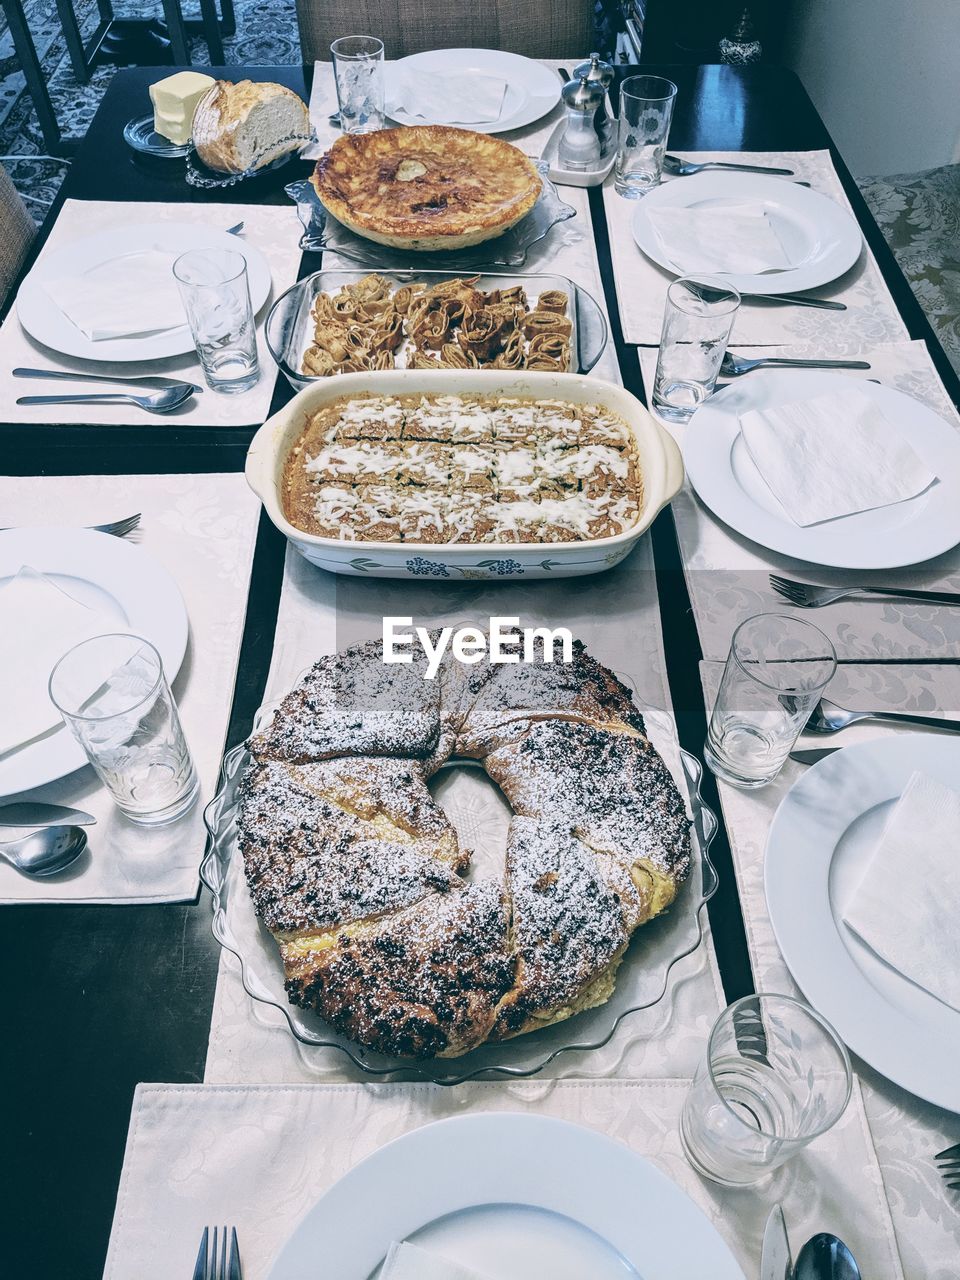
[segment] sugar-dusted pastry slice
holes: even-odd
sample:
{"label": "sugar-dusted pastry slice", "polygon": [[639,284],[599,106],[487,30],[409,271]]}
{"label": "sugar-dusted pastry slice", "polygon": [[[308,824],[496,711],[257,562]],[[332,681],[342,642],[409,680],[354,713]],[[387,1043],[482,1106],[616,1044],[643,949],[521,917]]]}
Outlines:
{"label": "sugar-dusted pastry slice", "polygon": [[584,444],[603,444],[621,448],[633,447],[633,434],[625,420],[611,410],[599,405],[583,405],[580,410],[580,441]]}
{"label": "sugar-dusted pastry slice", "polygon": [[495,541],[497,525],[496,518],[496,503],[491,490],[475,489],[451,490],[447,516],[451,532],[450,542],[455,543],[479,543]]}
{"label": "sugar-dusted pastry slice", "polygon": [[400,492],[398,505],[399,525],[403,542],[442,544],[450,542],[452,531],[448,516],[450,501],[447,490],[422,487],[410,487]]}
{"label": "sugar-dusted pastry slice", "polygon": [[535,497],[539,484],[540,468],[537,448],[535,444],[531,446],[515,446],[497,450],[495,461],[495,480],[498,499],[501,503],[519,503]]}
{"label": "sugar-dusted pastry slice", "polygon": [[491,444],[469,443],[451,445],[448,453],[450,470],[449,475],[450,488],[457,490],[466,489],[493,495],[495,488],[494,478],[496,470],[497,454]]}
{"label": "sugar-dusted pastry slice", "polygon": [[367,440],[399,440],[402,432],[403,414],[399,401],[395,397],[377,396],[352,398],[340,404],[340,422],[336,438],[346,441]]}
{"label": "sugar-dusted pastry slice", "polygon": [[313,534],[345,540],[354,540],[357,536],[356,516],[360,498],[357,490],[343,486],[325,484],[312,492],[301,494],[299,499],[303,505],[296,515],[288,512],[288,517],[297,527]]}
{"label": "sugar-dusted pastry slice", "polygon": [[388,484],[361,485],[357,490],[358,500],[353,517],[356,538],[361,541],[396,542],[401,539],[400,504],[400,490]]}
{"label": "sugar-dusted pastry slice", "polygon": [[393,441],[364,441],[352,442],[344,441],[325,446],[302,464],[307,476],[314,477],[322,484],[334,483],[351,485],[385,483],[396,479],[399,470],[400,452]]}
{"label": "sugar-dusted pastry slice", "polygon": [[399,484],[445,489],[448,483],[450,474],[449,455],[446,447],[434,442],[418,441],[403,441],[399,449],[399,460],[397,479]]}

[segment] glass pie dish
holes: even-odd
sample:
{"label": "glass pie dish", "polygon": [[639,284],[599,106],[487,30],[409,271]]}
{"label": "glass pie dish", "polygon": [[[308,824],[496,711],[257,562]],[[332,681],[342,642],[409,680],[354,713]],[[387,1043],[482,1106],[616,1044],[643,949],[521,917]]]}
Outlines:
{"label": "glass pie dish", "polygon": [[[304,354],[312,344],[314,328],[312,314],[317,296],[322,293],[336,293],[344,286],[358,282],[371,273],[361,270],[330,269],[317,272],[299,281],[279,297],[268,314],[265,327],[265,338],[272,357],[292,387],[297,391],[324,379],[301,372]],[[569,298],[567,314],[573,326],[570,338],[572,372],[585,374],[593,368],[605,349],[608,333],[605,316],[593,296],[566,277],[539,273],[515,274],[486,273],[480,275],[476,287],[485,292],[517,286],[524,287],[532,309],[537,297],[546,291],[559,290]],[[422,284],[428,287],[458,278],[457,273],[412,269],[377,271],[395,286]],[[396,354],[398,368],[404,367],[404,353],[409,344],[406,338]]]}
{"label": "glass pie dish", "polygon": [[[212,896],[212,930],[220,945],[238,959],[244,991],[255,1001],[280,1011],[292,1036],[304,1046],[337,1051],[361,1074],[372,1078],[457,1084],[474,1079],[521,1078],[535,1075],[561,1055],[596,1050],[607,1044],[625,1018],[656,1005],[665,995],[673,966],[698,948],[704,935],[703,912],[719,883],[708,853],[718,822],[699,794],[703,766],[678,744],[674,722],[666,712],[638,703],[649,735],[677,783],[691,819],[691,870],[669,911],[637,930],[617,973],[615,990],[608,1002],[539,1031],[483,1045],[458,1058],[411,1059],[392,1057],[366,1048],[340,1034],[316,1014],[288,1003],[281,957],[273,937],[258,919],[245,881],[236,828],[238,784],[251,758],[243,744],[230,751],[224,758],[220,790],[204,812],[210,839],[200,873]],[[504,796],[474,762],[454,761],[435,775],[430,787],[466,846],[475,849],[471,876],[502,874],[503,849],[511,810]],[[254,732],[270,718],[277,703],[260,708],[255,721]]]}

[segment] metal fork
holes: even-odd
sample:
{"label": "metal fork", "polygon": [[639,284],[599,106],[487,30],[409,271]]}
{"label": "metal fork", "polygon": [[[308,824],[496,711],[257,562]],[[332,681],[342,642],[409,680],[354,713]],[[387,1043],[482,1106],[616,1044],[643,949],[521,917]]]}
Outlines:
{"label": "metal fork", "polygon": [[771,588],[795,607],[818,608],[846,598],[890,597],[935,604],[960,605],[960,593],[942,592],[892,587],[867,587],[857,586],[834,588],[804,583],[774,574],[769,574]]}
{"label": "metal fork", "polygon": [[204,1227],[192,1280],[242,1280],[242,1274],[236,1228],[231,1227],[228,1246],[228,1229],[224,1225],[218,1237],[218,1227]]}
{"label": "metal fork", "polygon": [[960,1191],[960,1142],[936,1154],[935,1159],[939,1171],[947,1186],[951,1190]]}
{"label": "metal fork", "polygon": [[[115,536],[122,537],[136,529],[140,525],[141,513],[137,513],[123,519],[103,524],[84,527],[90,530]],[[27,526],[7,526],[0,527],[0,531],[6,531],[10,529]]]}

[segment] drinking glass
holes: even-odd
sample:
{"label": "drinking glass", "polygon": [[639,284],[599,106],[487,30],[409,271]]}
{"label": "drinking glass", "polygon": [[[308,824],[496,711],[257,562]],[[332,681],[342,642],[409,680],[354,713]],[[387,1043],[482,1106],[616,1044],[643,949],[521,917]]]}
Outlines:
{"label": "drinking glass", "polygon": [[640,198],[659,184],[677,90],[676,85],[661,77],[646,75],[627,77],[621,85],[620,100],[618,150],[615,169],[615,188],[618,194],[627,198]]}
{"label": "drinking glass", "polygon": [[826,685],[836,671],[837,659],[833,644],[818,628],[805,621],[778,614],[761,614],[745,620],[735,631],[710,720],[705,748],[705,760],[719,778],[737,787],[749,789],[766,785],[778,774]]}
{"label": "drinking glass", "polygon": [[852,1076],[848,1053],[830,1024],[805,1003],[788,996],[756,993],[736,1001],[721,1014],[711,1031],[704,1060],[698,1067],[683,1105],[679,1133],[687,1159],[700,1174],[725,1186],[740,1187],[758,1182],[839,1121],[851,1096]]}
{"label": "drinking glass", "polygon": [[249,390],[259,379],[256,331],[249,290],[246,261],[241,253],[228,250],[201,249],[187,252],[176,259],[173,268],[205,379],[212,391],[234,394]]}
{"label": "drinking glass", "polygon": [[146,640],[130,634],[109,634],[84,641],[69,650],[54,667],[49,683],[49,694],[65,723],[84,750],[91,765],[120,810],[133,821],[145,825],[159,825],[177,819],[193,805],[198,795],[198,780],[158,651]]}
{"label": "drinking glass", "polygon": [[384,128],[384,44],[376,37],[358,35],[342,37],[331,43],[331,49],[339,108],[341,130],[345,133],[366,133]]}
{"label": "drinking glass", "polygon": [[685,422],[714,388],[741,301],[739,293],[728,285],[710,278],[698,279],[682,277],[670,283],[667,293],[652,402],[660,415],[673,421]]}

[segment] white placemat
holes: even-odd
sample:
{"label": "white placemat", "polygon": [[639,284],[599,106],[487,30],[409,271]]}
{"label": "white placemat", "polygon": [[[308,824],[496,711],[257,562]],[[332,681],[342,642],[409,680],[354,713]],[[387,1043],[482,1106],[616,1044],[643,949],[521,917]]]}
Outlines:
{"label": "white placemat", "polygon": [[[840,356],[866,346],[905,340],[909,336],[870,250],[864,244],[859,261],[838,280],[810,292],[814,296],[843,301],[848,309],[843,313],[745,300],[736,319],[733,340],[735,344],[779,345],[808,343],[822,355]],[[650,261],[635,244],[630,223],[638,202],[615,194],[613,174],[604,183],[604,198],[619,306],[625,341],[637,344],[658,344],[660,337],[666,292],[673,276]],[[827,150],[799,152],[677,152],[682,158],[699,161],[717,160],[790,168],[801,179],[849,211],[850,206]],[[684,178],[667,178],[663,180],[682,182]]]}
{"label": "white placemat", "polygon": [[[834,586],[872,584],[960,592],[960,546],[916,568],[875,571],[845,571],[813,566],[773,552],[746,540],[711,514],[686,483],[672,506],[685,572],[704,657],[724,660],[736,625],[745,618],[764,611],[782,612],[790,608],[769,586],[769,572],[812,583]],[[960,654],[960,606],[943,606],[883,599],[838,602],[803,614],[830,636],[841,658],[956,659]],[[960,430],[960,417],[948,396],[923,341],[867,348],[862,354],[872,369],[842,372],[852,379],[879,378],[883,383],[917,398]],[[658,350],[641,348],[639,354],[647,400],[651,401]],[[777,348],[777,354],[799,356],[814,354],[811,347]],[[686,427],[660,419],[682,446]],[[770,354],[770,349],[742,348],[736,354],[750,357]]]}
{"label": "white placemat", "polygon": [[13,306],[0,329],[0,369],[6,374],[16,366],[127,377],[161,375],[195,382],[205,388],[178,411],[158,418],[134,406],[71,405],[17,406],[14,401],[22,395],[111,392],[120,388],[83,383],[51,382],[6,379],[8,395],[3,411],[4,421],[19,423],[76,423],[138,425],[157,421],[168,425],[227,426],[259,425],[267,416],[278,371],[264,342],[263,327],[271,303],[295,282],[302,254],[299,245],[301,228],[293,205],[154,203],[66,200],[40,254],[40,259],[82,237],[141,222],[182,222],[224,229],[243,221],[242,241],[261,250],[269,264],[273,283],[270,296],[256,317],[261,378],[250,391],[236,395],[217,394],[206,387],[195,353],[157,361],[108,363],[80,360],[54,352],[31,339],[22,328]]}
{"label": "white placemat", "polygon": [[389,1141],[430,1121],[482,1111],[532,1113],[560,1118],[606,1133],[652,1161],[700,1206],[733,1251],[749,1280],[756,1276],[764,1221],[772,1204],[782,1201],[794,1253],[813,1232],[830,1229],[848,1242],[867,1277],[903,1280],[894,1237],[858,1090],[839,1125],[758,1188],[731,1192],[697,1178],[681,1154],[678,1119],[688,1081],[673,1078],[625,1082],[605,1081],[467,1085],[452,1089],[430,1086],[315,1086],[252,1088],[139,1085],[135,1098],[104,1280],[162,1280],[191,1275],[202,1229],[207,1223],[236,1224],[245,1277],[262,1280],[279,1249],[314,1202],[353,1165]]}
{"label": "white placemat", "polygon": [[201,798],[191,813],[172,825],[151,830],[129,823],[115,808],[89,768],[17,797],[78,807],[95,815],[98,825],[89,828],[89,852],[58,878],[32,880],[0,862],[0,903],[38,902],[165,902],[191,899],[197,892],[199,863],[205,846],[202,807],[214,791],[232,701],[237,658],[244,626],[248,586],[261,506],[240,474],[52,477],[0,477],[0,508],[5,523],[24,524],[44,521],[76,525],[104,522],[141,511],[141,529],[130,538],[164,565],[180,586],[189,615],[190,639],[183,665],[173,688],[201,784]]}
{"label": "white placemat", "polygon": [[[520,615],[525,624],[568,625],[597,658],[634,679],[640,699],[657,707],[669,706],[655,579],[647,537],[630,557],[613,571],[574,582],[568,579],[531,583],[479,584],[469,587],[336,578],[308,564],[298,553],[288,549],[273,658],[264,701],[280,697],[313,660],[365,636],[377,634],[383,614],[426,615],[431,626],[467,618]],[[609,1044],[587,1054],[563,1054],[546,1071],[554,1075],[648,1075],[692,1071],[709,1028],[724,1002],[708,931],[701,948],[674,969],[666,997],[650,1011],[627,1018]],[[204,1079],[219,1083],[355,1079],[353,1069],[340,1052],[302,1046],[295,1041],[279,1011],[254,1003],[244,991],[234,957],[222,953]]]}
{"label": "white placemat", "polygon": [[[866,1111],[882,1173],[906,1276],[911,1280],[956,1280],[960,1225],[956,1193],[947,1191],[933,1162],[933,1154],[960,1140],[960,1118],[912,1097],[855,1059]],[[804,766],[788,761],[779,777],[771,785],[750,793],[718,783],[726,828],[732,852],[756,988],[799,994],[779,951],[766,908],[763,881],[764,850],[771,821],[788,788],[804,773]],[[844,706],[919,712],[926,715],[960,716],[960,667],[953,665],[873,665],[842,664],[830,686],[830,696]],[[860,724],[843,733],[843,744],[880,738],[911,730],[876,724]],[[705,662],[700,666],[707,708],[712,707],[722,670],[720,662]],[[804,739],[803,746],[823,746],[822,740]]]}

